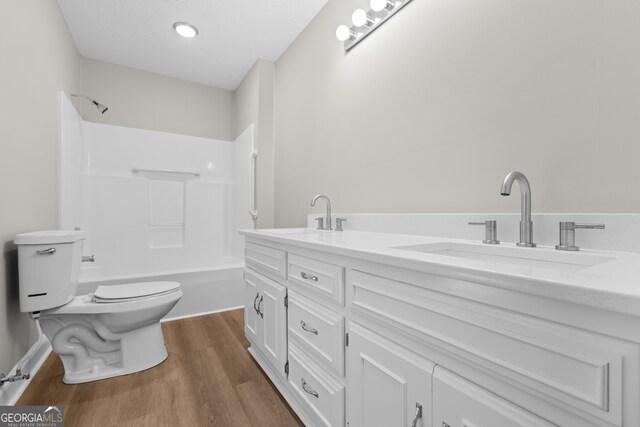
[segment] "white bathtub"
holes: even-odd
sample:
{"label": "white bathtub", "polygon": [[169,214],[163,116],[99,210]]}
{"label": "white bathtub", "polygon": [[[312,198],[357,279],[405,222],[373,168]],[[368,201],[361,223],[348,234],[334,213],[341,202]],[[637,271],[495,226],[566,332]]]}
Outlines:
{"label": "white bathtub", "polygon": [[[237,308],[243,306],[243,280],[242,276],[244,265],[240,260],[230,258],[225,263],[211,268],[153,273],[145,275],[116,276],[101,278],[93,274],[81,274],[77,294],[87,294],[93,292],[99,285],[113,285],[138,282],[157,281],[176,281],[181,283],[184,294],[182,298],[163,321],[195,316]],[[89,278],[85,276],[94,276]]]}

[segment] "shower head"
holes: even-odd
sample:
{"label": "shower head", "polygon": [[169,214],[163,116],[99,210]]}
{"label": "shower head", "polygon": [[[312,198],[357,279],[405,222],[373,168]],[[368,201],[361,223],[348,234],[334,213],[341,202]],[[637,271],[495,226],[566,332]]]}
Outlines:
{"label": "shower head", "polygon": [[94,104],[100,113],[104,114],[108,109],[108,107],[94,100],[91,100],[92,104]]}
{"label": "shower head", "polygon": [[79,94],[71,94],[72,97],[81,97],[86,99],[94,105],[102,115],[103,114],[109,109],[106,105],[102,104],[95,100],[87,96]]}

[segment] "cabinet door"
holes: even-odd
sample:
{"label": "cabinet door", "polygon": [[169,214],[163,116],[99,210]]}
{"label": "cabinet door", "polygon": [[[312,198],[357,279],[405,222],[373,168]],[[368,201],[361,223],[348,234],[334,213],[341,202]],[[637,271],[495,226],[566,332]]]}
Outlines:
{"label": "cabinet door", "polygon": [[549,423],[472,383],[438,366],[435,370],[433,381],[433,413],[434,425],[440,427],[553,427]]}
{"label": "cabinet door", "polygon": [[434,364],[412,352],[356,324],[351,323],[349,332],[348,361],[348,419],[350,427],[411,427],[417,413],[418,405],[421,405],[421,414],[416,423],[416,427],[431,427],[431,381]]}
{"label": "cabinet door", "polygon": [[253,273],[246,270],[244,274],[245,286],[245,291],[244,300],[245,304],[244,315],[244,328],[246,337],[253,343],[251,344],[259,345],[259,329],[262,325],[261,319],[258,313],[258,305],[260,297],[260,290],[258,286],[258,281]]}
{"label": "cabinet door", "polygon": [[260,339],[260,347],[264,354],[269,360],[280,374],[286,377],[284,370],[287,359],[287,322],[285,302],[285,298],[287,294],[287,289],[283,286],[267,278],[260,277],[260,290],[259,310],[261,314],[262,328],[262,336]]}

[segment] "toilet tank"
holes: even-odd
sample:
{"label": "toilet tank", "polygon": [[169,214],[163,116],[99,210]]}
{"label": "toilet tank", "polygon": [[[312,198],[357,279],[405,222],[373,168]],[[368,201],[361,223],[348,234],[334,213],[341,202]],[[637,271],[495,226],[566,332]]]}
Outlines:
{"label": "toilet tank", "polygon": [[74,298],[77,288],[82,256],[82,249],[85,237],[84,233],[80,231],[52,230],[17,234],[14,242],[18,247],[20,310],[24,312],[31,312],[44,310],[64,305]]}

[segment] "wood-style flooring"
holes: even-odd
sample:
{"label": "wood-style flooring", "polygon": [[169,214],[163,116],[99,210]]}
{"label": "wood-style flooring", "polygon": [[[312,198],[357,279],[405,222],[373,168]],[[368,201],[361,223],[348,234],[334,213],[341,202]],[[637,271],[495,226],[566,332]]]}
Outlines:
{"label": "wood-style flooring", "polygon": [[64,371],[60,358],[53,352],[48,358],[18,402],[18,405],[64,405],[65,426],[234,426],[269,427],[304,426],[247,351],[249,343],[244,336],[242,309],[164,323],[162,325],[169,356],[163,363],[151,369],[125,376],[77,385],[67,385],[62,382]]}

